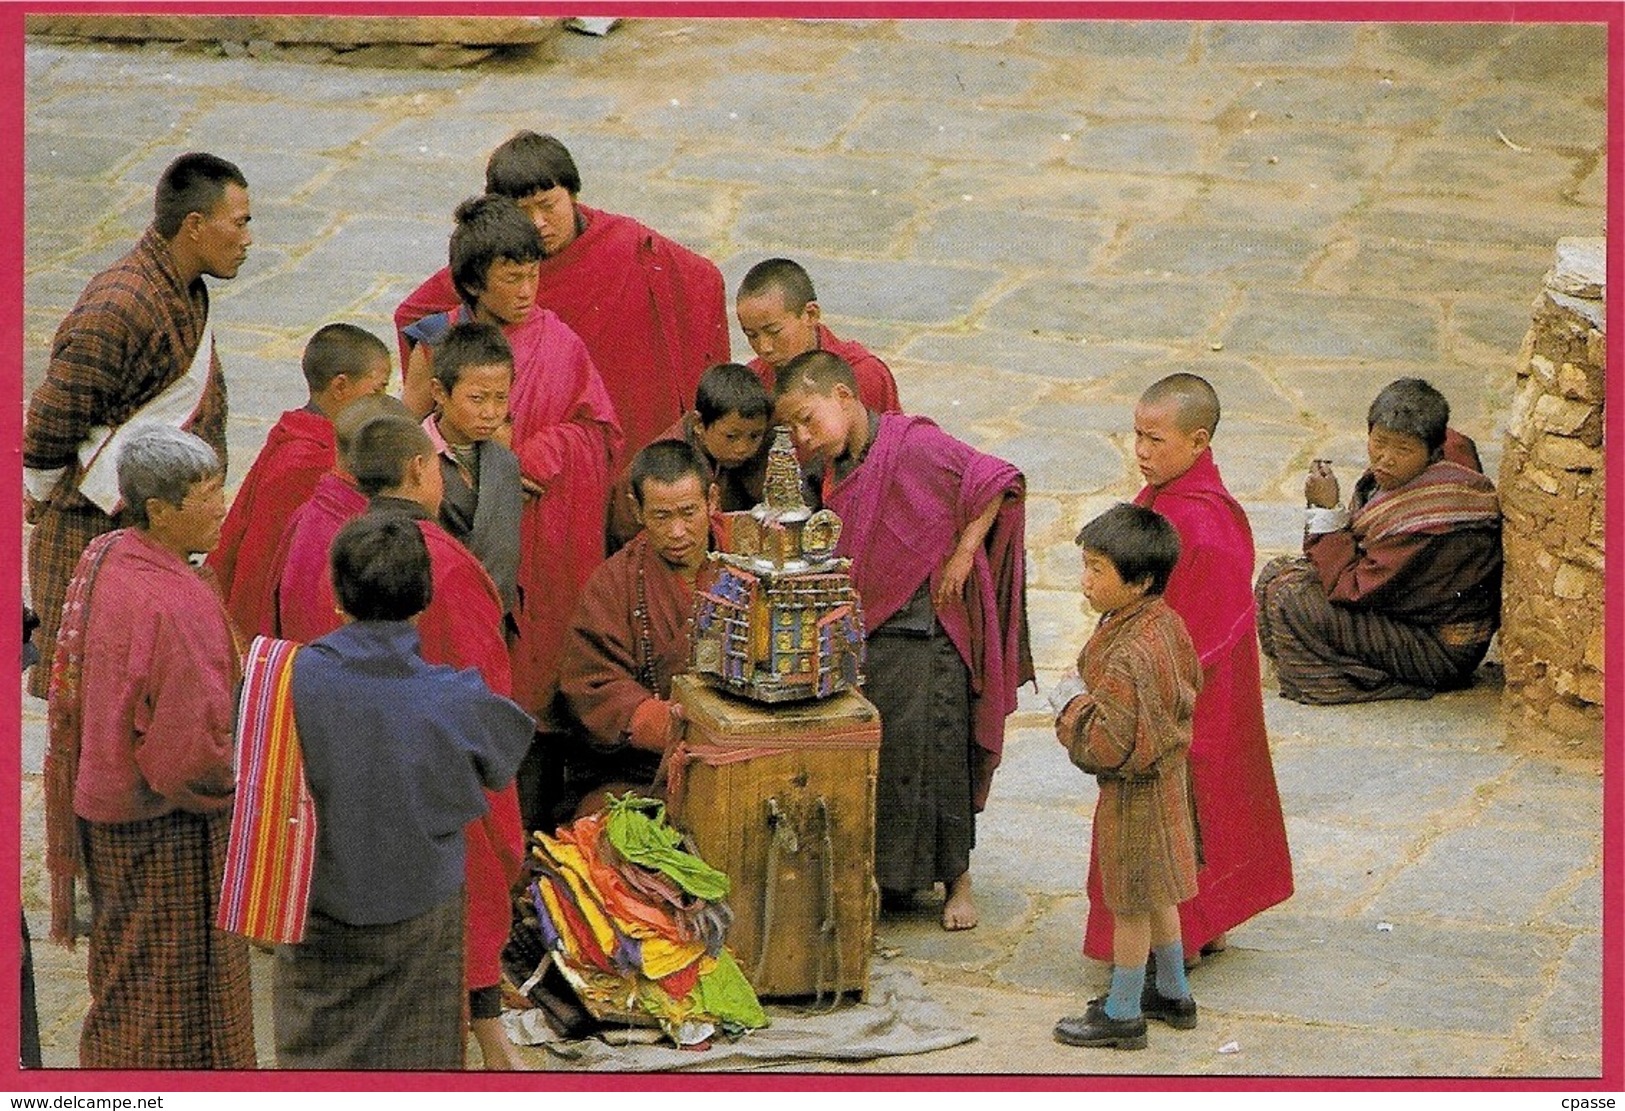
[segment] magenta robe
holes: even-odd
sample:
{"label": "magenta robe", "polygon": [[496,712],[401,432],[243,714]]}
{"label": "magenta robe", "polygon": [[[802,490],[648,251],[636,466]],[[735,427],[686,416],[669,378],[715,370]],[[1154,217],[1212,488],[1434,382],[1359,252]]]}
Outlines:
{"label": "magenta robe", "polygon": [[[536,305],[551,310],[583,341],[606,387],[630,455],[654,439],[693,404],[698,381],[706,368],[729,361],[730,345],[727,298],[721,274],[714,263],[627,216],[576,206],[587,227],[559,253],[542,259]],[[404,300],[394,314],[397,330],[434,313],[453,311],[459,303],[447,269],[440,270]],[[403,366],[408,344],[401,337]]]}
{"label": "magenta robe", "polygon": [[[1292,895],[1291,858],[1265,729],[1253,589],[1254,543],[1245,512],[1226,489],[1209,449],[1182,475],[1161,486],[1141,489],[1134,502],[1167,516],[1180,535],[1181,555],[1163,594],[1168,604],[1185,621],[1203,668],[1203,686],[1197,698],[1189,758],[1203,859],[1196,896],[1180,905],[1184,951],[1194,953],[1218,935]],[[1091,867],[1089,882],[1090,907],[1083,952],[1092,958],[1111,960],[1112,922],[1101,899],[1099,869]]]}
{"label": "magenta robe", "polygon": [[970,672],[973,741],[981,753],[973,786],[975,808],[981,810],[1002,749],[1005,719],[1015,708],[1018,686],[1034,677],[1026,629],[1024,566],[1024,478],[1014,466],[954,439],[927,418],[884,413],[866,459],[846,478],[825,487],[823,502],[843,520],[837,555],[852,559],[852,580],[862,600],[866,628],[875,629],[899,611],[928,579],[934,589],[963,529],[996,499],[1005,499],[974,563],[962,598],[936,610],[937,619]]}
{"label": "magenta robe", "polygon": [[219,543],[205,561],[217,574],[228,609],[239,632],[246,637],[274,634],[271,585],[281,566],[273,561],[293,513],[309,499],[319,479],[336,464],[334,425],[324,414],[301,408],[284,412],[267,436],[266,441],[236,493],[223,524]]}
{"label": "magenta robe", "polygon": [[319,479],[310,499],[289,519],[274,564],[271,580],[272,597],[269,608],[278,637],[306,644],[340,627],[329,565],[331,544],[345,523],[367,510],[367,499],[349,479],[331,471]]}

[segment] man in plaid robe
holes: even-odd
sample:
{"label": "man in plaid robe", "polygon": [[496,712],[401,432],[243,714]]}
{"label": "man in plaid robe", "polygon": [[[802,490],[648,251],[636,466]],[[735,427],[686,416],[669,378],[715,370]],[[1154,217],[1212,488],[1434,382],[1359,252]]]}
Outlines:
{"label": "man in plaid robe", "polygon": [[204,438],[226,462],[226,388],[208,325],[209,294],[203,277],[234,278],[252,241],[246,179],[234,164],[206,153],[183,154],[165,170],[156,188],[154,221],[131,251],[91,281],[56,333],[45,379],[32,396],[25,423],[23,449],[25,513],[33,528],[28,543],[28,570],[33,606],[42,622],[37,641],[45,665],[32,669],[29,691],[44,698],[66,587],[81,553],[93,538],[129,522],[117,500],[116,483],[90,480],[110,474],[122,428],[150,419],[187,429]]}

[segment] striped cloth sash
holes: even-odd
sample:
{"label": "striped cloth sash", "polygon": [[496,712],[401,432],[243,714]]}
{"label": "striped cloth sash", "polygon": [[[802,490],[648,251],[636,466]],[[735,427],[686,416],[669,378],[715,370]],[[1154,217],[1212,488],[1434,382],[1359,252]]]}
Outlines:
{"label": "striped cloth sash", "polygon": [[294,715],[291,686],[297,643],[261,636],[254,639],[247,654],[237,724],[236,794],[228,844],[227,859],[216,926],[262,943],[298,943],[305,935],[317,836],[315,804],[308,787]]}
{"label": "striped cloth sash", "polygon": [[1397,490],[1380,492],[1352,515],[1351,530],[1362,543],[1371,544],[1395,535],[1429,532],[1445,532],[1460,528],[1489,527],[1500,520],[1499,502],[1494,486],[1484,475],[1446,461],[1430,465],[1417,479]]}

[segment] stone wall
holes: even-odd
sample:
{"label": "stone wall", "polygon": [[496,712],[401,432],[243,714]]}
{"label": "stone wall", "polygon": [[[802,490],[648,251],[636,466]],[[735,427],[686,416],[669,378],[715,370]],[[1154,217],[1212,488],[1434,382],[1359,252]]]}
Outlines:
{"label": "stone wall", "polygon": [[451,68],[475,63],[500,52],[545,44],[561,33],[562,21],[554,17],[480,16],[436,18],[178,15],[30,14],[25,21],[26,34],[38,38],[139,43],[189,43],[206,45],[228,56],[273,54],[299,61],[392,67]]}
{"label": "stone wall", "polygon": [[1517,395],[1509,419],[1499,482],[1505,519],[1505,571],[1501,652],[1505,667],[1509,738],[1515,743],[1527,739],[1600,756],[1604,681],[1604,454],[1606,250],[1603,238],[1560,240],[1554,266],[1537,301],[1519,361]]}

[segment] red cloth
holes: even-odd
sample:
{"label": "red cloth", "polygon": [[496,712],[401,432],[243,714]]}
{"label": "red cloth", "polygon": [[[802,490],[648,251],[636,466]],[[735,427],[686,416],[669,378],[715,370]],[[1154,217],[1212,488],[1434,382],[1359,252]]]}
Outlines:
{"label": "red cloth", "polygon": [[[1196,896],[1180,906],[1184,951],[1194,953],[1216,936],[1289,897],[1293,890],[1290,854],[1268,746],[1261,688],[1253,588],[1254,544],[1246,514],[1225,487],[1209,449],[1185,473],[1158,488],[1147,486],[1134,499],[1167,517],[1180,535],[1181,554],[1163,595],[1169,606],[1185,621],[1203,669],[1203,687],[1197,697],[1189,757],[1203,858]],[[1090,907],[1083,952],[1092,958],[1111,959],[1112,923],[1100,898],[1100,872],[1092,865],[1089,877]]]}
{"label": "red cloth", "polygon": [[[851,366],[857,383],[859,398],[866,408],[878,412],[902,412],[895,379],[886,364],[857,341],[840,339],[825,325],[819,324],[817,328],[818,349],[834,354]],[[775,389],[776,370],[764,360],[757,358],[746,364],[762,381],[770,393]]]}
{"label": "red cloth", "polygon": [[[497,589],[477,559],[437,523],[425,519],[418,522],[430,555],[433,597],[418,621],[421,655],[426,662],[447,664],[460,669],[476,667],[493,693],[508,697],[512,686],[507,648],[502,635],[503,609]],[[485,988],[501,982],[500,955],[511,929],[511,888],[522,874],[524,834],[514,782],[497,791],[485,790],[488,813],[465,826],[467,913],[465,928],[465,977],[468,988]]]}
{"label": "red cloth", "polygon": [[[714,263],[628,217],[577,205],[587,227],[562,251],[541,261],[537,304],[557,314],[584,342],[609,393],[630,455],[653,440],[693,403],[699,377],[711,366],[729,361],[730,347],[726,298],[722,277]],[[459,302],[448,271],[443,268],[400,303],[394,318],[398,332],[423,317],[455,309]],[[402,365],[409,347],[401,335]]]}
{"label": "red cloth", "polygon": [[270,431],[263,446],[236,493],[222,528],[220,541],[205,562],[215,571],[225,595],[227,608],[243,636],[272,635],[275,621],[271,584],[280,566],[271,563],[291,517],[311,496],[318,480],[333,467],[337,459],[333,424],[324,414],[304,408],[286,411]]}
{"label": "red cloth", "polygon": [[178,810],[204,814],[229,811],[233,796],[234,687],[239,677],[237,652],[217,588],[176,554],[158,544],[140,530],[123,531],[103,558],[89,599],[83,648],[80,737],[73,812],[96,823],[124,823],[156,818]]}
{"label": "red cloth", "polygon": [[268,606],[276,636],[304,644],[320,638],[341,626],[328,563],[332,543],[345,523],[367,510],[367,499],[349,479],[331,471],[319,478],[309,500],[290,517],[268,573],[272,598]]}
{"label": "red cloth", "polygon": [[1005,718],[1015,709],[1018,686],[1034,677],[1027,637],[1023,553],[1024,531],[1024,478],[1014,466],[952,438],[927,418],[884,413],[866,458],[854,471],[828,488],[824,502],[844,521],[836,555],[852,558],[852,581],[861,598],[866,628],[874,629],[896,613],[929,578],[934,592],[942,569],[966,526],[996,499],[1005,499],[974,563],[962,598],[936,610],[936,617],[970,671],[974,743],[987,755],[979,762],[974,802],[980,810],[1003,744]]}

